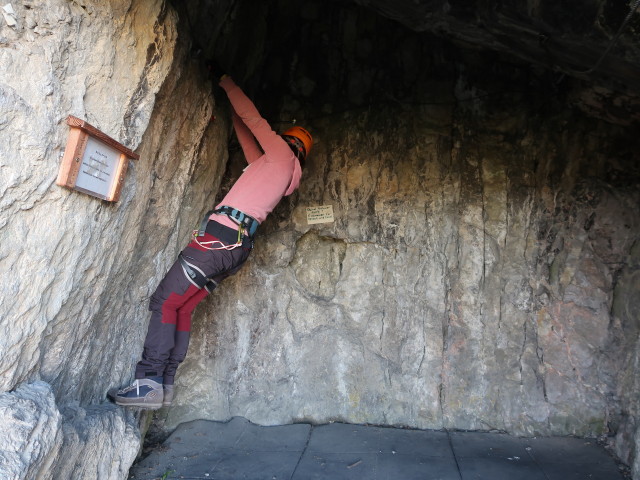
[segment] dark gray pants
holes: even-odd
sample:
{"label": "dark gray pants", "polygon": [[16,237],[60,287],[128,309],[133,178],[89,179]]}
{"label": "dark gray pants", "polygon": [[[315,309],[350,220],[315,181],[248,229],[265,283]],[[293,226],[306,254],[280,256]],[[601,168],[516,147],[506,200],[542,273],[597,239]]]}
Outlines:
{"label": "dark gray pants", "polygon": [[[197,304],[205,298],[208,292],[204,287],[200,289],[191,283],[184,273],[179,261],[175,261],[151,297],[149,308],[152,313],[144,345],[142,358],[137,364],[135,374],[136,378],[155,377],[163,377],[163,384],[172,385],[178,366],[185,358],[189,344],[191,325],[191,315]],[[196,266],[217,283],[238,271],[251,252],[250,248],[239,247],[232,250],[208,250],[201,248],[196,242],[192,242],[183,250],[182,254],[188,262]],[[200,241],[216,240],[213,236],[206,234]]]}

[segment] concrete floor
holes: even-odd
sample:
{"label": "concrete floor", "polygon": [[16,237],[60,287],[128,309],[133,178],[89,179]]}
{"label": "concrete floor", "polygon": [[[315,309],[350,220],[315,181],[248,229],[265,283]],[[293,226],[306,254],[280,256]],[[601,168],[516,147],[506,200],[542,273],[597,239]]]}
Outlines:
{"label": "concrete floor", "polygon": [[317,426],[302,424],[267,427],[257,426],[237,416],[227,423],[200,420],[180,425],[162,445],[132,467],[129,478],[137,480],[172,479],[236,480],[240,479],[271,480],[347,479],[370,480],[435,479],[442,480],[621,480],[625,478],[615,461],[595,440],[564,437],[538,438],[519,438],[497,433],[431,431],[366,426],[337,423]]}

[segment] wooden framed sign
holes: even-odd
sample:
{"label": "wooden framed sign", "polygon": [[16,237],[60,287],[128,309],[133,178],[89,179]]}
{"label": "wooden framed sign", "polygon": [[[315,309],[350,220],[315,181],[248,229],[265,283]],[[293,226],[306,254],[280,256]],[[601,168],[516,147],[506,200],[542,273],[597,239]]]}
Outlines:
{"label": "wooden framed sign", "polygon": [[107,135],[77,117],[69,116],[66,123],[70,126],[70,132],[56,183],[61,186],[85,193],[107,201],[115,202],[119,199],[127,168],[128,159],[140,159],[138,155]]}

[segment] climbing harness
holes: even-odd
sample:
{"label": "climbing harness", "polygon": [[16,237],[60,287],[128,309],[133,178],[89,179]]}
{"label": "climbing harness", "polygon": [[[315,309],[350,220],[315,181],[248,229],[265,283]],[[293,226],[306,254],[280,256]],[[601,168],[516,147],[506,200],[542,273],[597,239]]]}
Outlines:
{"label": "climbing harness", "polygon": [[212,212],[226,215],[237,223],[247,231],[249,237],[253,237],[259,225],[258,221],[252,217],[244,213],[239,210],[232,207],[226,206],[222,206]]}
{"label": "climbing harness", "polygon": [[[221,207],[207,212],[200,224],[200,228],[193,231],[193,237],[195,242],[204,249],[211,250],[232,250],[239,247],[252,248],[253,244],[253,237],[260,223],[252,217],[232,207],[226,206]],[[232,229],[216,222],[210,222],[210,217],[213,213],[226,215],[239,225],[237,232]],[[218,240],[206,241],[202,241],[198,239],[208,233]],[[248,232],[248,235],[244,235],[244,231]]]}
{"label": "climbing harness", "polygon": [[[249,247],[253,244],[246,245],[245,239],[250,238],[242,235],[241,228],[237,232],[237,236],[232,239],[228,237],[228,240],[220,239],[219,232],[216,236],[216,229],[207,226],[205,230],[200,233],[200,230],[193,230],[193,241],[202,248],[206,250],[232,250],[242,246]],[[216,240],[204,241],[200,240],[199,237],[203,236],[205,232],[217,238]]]}
{"label": "climbing harness", "polygon": [[[232,207],[223,206],[217,209],[207,212],[200,225],[199,229],[193,231],[194,241],[201,247],[207,250],[232,250],[239,247],[251,249],[253,245],[253,236],[260,223],[250,216]],[[199,289],[205,288],[210,293],[219,285],[213,278],[209,277],[198,267],[194,264],[197,260],[180,252],[178,259],[183,272],[189,282]],[[210,216],[215,213],[224,214],[238,223],[238,231],[214,221],[210,221]],[[229,270],[218,272],[213,276],[217,277],[240,267],[244,261]],[[204,241],[199,240],[206,232],[216,240]],[[245,230],[250,235],[244,235]]]}

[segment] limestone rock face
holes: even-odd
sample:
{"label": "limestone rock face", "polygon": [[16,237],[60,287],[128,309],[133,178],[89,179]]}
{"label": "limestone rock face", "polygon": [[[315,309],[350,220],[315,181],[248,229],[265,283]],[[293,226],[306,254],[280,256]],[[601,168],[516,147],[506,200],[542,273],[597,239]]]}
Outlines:
{"label": "limestone rock face", "polygon": [[[84,407],[77,405],[67,405],[62,412],[65,420],[62,426],[63,442],[51,468],[53,478],[101,478],[112,479],[127,478],[130,467],[138,455],[141,443],[140,429],[133,412],[122,409],[112,404],[103,404]],[[48,472],[43,467],[42,472]]]}
{"label": "limestone rock face", "polygon": [[[630,129],[606,123],[567,107],[571,92],[554,90],[551,84],[516,65],[501,64],[496,56],[456,51],[430,37],[414,35],[352,9],[323,24],[321,10],[309,7],[299,32],[306,56],[297,57],[276,118],[297,118],[317,139],[297,196],[283,201],[261,228],[252,257],[240,273],[224,282],[196,312],[191,350],[179,372],[176,404],[166,413],[165,428],[196,417],[223,420],[239,415],[261,424],[340,421],[432,428],[497,429],[520,435],[608,435],[618,431],[621,457],[632,464],[638,456],[635,441],[638,400],[636,319],[634,307],[635,269],[630,262],[640,239],[637,140]],[[332,204],[335,222],[307,225],[305,207]],[[280,65],[275,58],[265,58],[264,67],[271,75]]]}
{"label": "limestone rock face", "polygon": [[[532,115],[520,106],[513,113],[495,112],[488,117],[507,115],[518,130],[499,131],[496,124],[475,125],[471,111],[429,117],[433,123],[455,120],[448,136],[415,127],[412,122],[383,111],[367,115],[362,126],[341,138],[326,125],[316,127],[321,142],[308,170],[290,223],[272,221],[258,242],[248,267],[221,287],[199,311],[194,343],[178,381],[180,387],[212,392],[211,397],[191,406],[178,391],[178,405],[167,414],[170,426],[189,418],[227,418],[240,414],[258,423],[275,424],[301,420],[406,425],[425,428],[501,429],[520,435],[600,435],[616,424],[615,387],[619,352],[612,346],[631,332],[612,327],[610,314],[618,276],[640,233],[637,211],[638,191],[621,183],[614,190],[606,179],[620,174],[609,170],[616,131],[599,124],[598,148],[579,139],[590,129],[589,122],[572,118],[573,132],[558,134],[565,113],[543,126],[526,119]],[[307,226],[304,207],[331,204],[337,217],[334,223]],[[597,177],[569,175],[574,171],[601,172]],[[412,146],[399,155],[396,139]],[[630,294],[621,292],[621,303],[628,305]],[[634,344],[621,350],[633,356]]]}
{"label": "limestone rock face", "polygon": [[56,406],[54,397],[50,387],[45,382],[38,382],[28,385],[22,385],[14,392],[0,394],[0,474],[1,478],[24,479],[36,478],[40,472],[49,470],[59,453],[63,437],[62,430],[62,417]]}
{"label": "limestone rock face", "polygon": [[[105,402],[108,388],[129,383],[146,334],[148,298],[189,237],[190,230],[245,166],[239,154],[228,157],[229,111],[218,108],[202,60],[190,57],[190,36],[212,35],[204,50],[218,50],[276,129],[297,120],[317,139],[297,193],[283,200],[262,226],[250,261],[196,309],[191,349],[178,374],[175,405],[163,414],[166,429],[196,418],[223,420],[240,415],[258,424],[341,421],[430,428],[497,429],[521,435],[615,435],[615,448],[640,477],[638,351],[640,196],[639,143],[627,105],[620,105],[617,126],[570,108],[584,85],[503,61],[500,55],[464,50],[430,36],[418,34],[347,2],[298,2],[278,11],[283,24],[255,20],[273,8],[269,2],[188,2],[192,22],[178,22],[178,13],[161,0],[33,0],[14,4],[16,25],[0,22],[0,294],[0,438],[3,476],[19,478],[124,478],[140,444],[140,416]],[[66,116],[79,116],[141,155],[131,162],[120,202],[111,204],[54,185],[67,134]],[[308,225],[306,206],[332,205],[335,221]],[[197,15],[204,4],[216,15]]]}
{"label": "limestone rock face", "polygon": [[[161,2],[112,2],[106,7],[99,2],[84,4],[61,2],[33,2],[17,8],[18,23],[16,28],[3,27],[4,42],[10,47],[1,49],[3,71],[12,73],[2,78],[3,110],[9,114],[2,126],[3,172],[0,189],[2,196],[2,271],[7,272],[0,314],[4,319],[2,341],[5,351],[0,360],[3,372],[0,387],[4,391],[32,377],[33,372],[43,368],[47,379],[52,380],[63,371],[75,370],[62,365],[72,357],[88,357],[100,350],[82,343],[98,323],[111,323],[92,321],[101,306],[101,293],[114,282],[110,268],[118,255],[130,255],[136,238],[124,218],[134,197],[134,188],[125,189],[124,198],[118,206],[107,205],[84,195],[74,194],[53,185],[67,137],[66,115],[72,114],[83,119],[132,148],[138,147],[152,111],[155,96],[171,64],[176,32]],[[137,166],[133,165],[131,177],[135,183]],[[59,335],[61,328],[69,335]],[[147,57],[150,52],[158,58]]]}
{"label": "limestone rock face", "polygon": [[140,443],[139,430],[131,412],[127,413],[113,405],[94,406],[85,408],[75,405],[67,406],[64,413],[59,412],[51,387],[41,380],[30,384],[23,384],[14,391],[0,394],[0,477],[9,479],[60,478],[126,478],[130,466],[136,457]]}
{"label": "limestone rock face", "polygon": [[[147,299],[189,235],[189,229],[212,201],[225,164],[228,124],[222,115],[212,124],[213,102],[210,84],[198,63],[189,59],[187,37],[178,42],[178,17],[165,1],[129,0],[67,2],[62,0],[12,2],[17,24],[10,26],[0,17],[0,245],[0,366],[2,469],[1,478],[125,479],[140,446],[139,416],[105,402],[107,389],[129,383],[140,354],[148,320]],[[64,120],[70,114],[81,118],[140,154],[140,160],[131,161],[120,201],[112,204],[54,185],[69,130]],[[205,162],[195,160],[201,152]]]}
{"label": "limestone rock face", "polygon": [[640,244],[636,242],[631,249],[627,265],[623,268],[614,291],[612,312],[615,328],[624,333],[616,345],[619,350],[620,363],[618,367],[616,395],[620,400],[623,408],[620,413],[621,419],[616,438],[616,448],[620,457],[635,459],[633,466],[633,472],[634,478],[640,478],[640,425],[638,421],[640,417],[640,401],[638,393],[640,389],[640,377],[637,372],[640,362],[640,309],[640,258]]}

